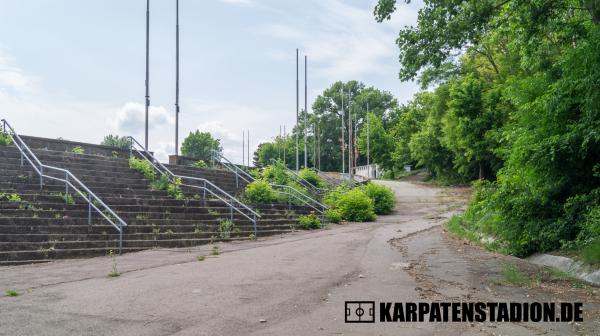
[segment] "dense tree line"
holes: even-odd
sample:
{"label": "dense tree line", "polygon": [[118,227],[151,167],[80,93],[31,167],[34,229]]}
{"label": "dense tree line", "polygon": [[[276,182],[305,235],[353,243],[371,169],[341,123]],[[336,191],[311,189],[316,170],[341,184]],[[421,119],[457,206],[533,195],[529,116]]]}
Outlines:
{"label": "dense tree line", "polygon": [[[354,115],[356,164],[365,164],[367,101],[369,105],[371,161],[382,165],[390,175],[407,163],[427,169],[436,180],[455,183],[477,180],[475,196],[460,224],[465,229],[497,238],[495,245],[499,250],[518,255],[560,248],[592,248],[600,250],[600,0],[425,0],[415,27],[404,27],[398,35],[400,80],[417,80],[424,89],[409,102],[399,105],[390,94],[355,81],[335,83],[316,98],[308,118],[309,166],[320,166],[322,170],[340,171],[342,150],[342,115],[346,120],[344,126],[346,153],[348,146],[348,112]],[[286,138],[262,145],[255,158],[258,165],[282,152],[281,146],[286,146],[286,163],[293,168],[295,164],[295,133],[305,128],[301,124]],[[400,4],[393,0],[380,0],[373,13],[378,21],[388,20]],[[320,155],[314,156],[312,144],[320,144]],[[346,93],[342,110],[342,89]]]}
{"label": "dense tree line", "polygon": [[[404,106],[392,133],[396,144],[393,157],[396,163],[411,162],[428,169],[440,180],[467,181],[477,177],[488,181],[477,184],[475,198],[460,222],[465,228],[498,237],[498,249],[518,255],[564,247],[598,247],[600,234],[600,15],[600,2],[596,0],[502,0],[456,1],[426,0],[419,13],[417,26],[403,28],[398,37],[402,80],[418,79],[425,90]],[[380,21],[390,18],[398,4],[393,0],[379,0],[374,16]]]}

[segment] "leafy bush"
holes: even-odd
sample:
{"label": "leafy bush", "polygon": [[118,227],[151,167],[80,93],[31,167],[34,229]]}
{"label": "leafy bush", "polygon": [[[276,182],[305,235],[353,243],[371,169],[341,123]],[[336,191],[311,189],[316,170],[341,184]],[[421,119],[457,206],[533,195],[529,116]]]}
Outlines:
{"label": "leafy bush", "polygon": [[102,139],[101,145],[119,148],[122,149],[129,149],[131,145],[131,142],[129,137],[125,136],[121,137],[117,135],[113,135],[109,134]]}
{"label": "leafy bush", "polygon": [[324,214],[326,219],[330,222],[333,223],[340,223],[342,219],[342,215],[340,211],[341,210],[335,209],[327,209]]}
{"label": "leafy bush", "polygon": [[12,139],[9,135],[2,132],[0,132],[0,146],[7,146],[11,144],[12,143]]}
{"label": "leafy bush", "polygon": [[389,187],[382,185],[370,183],[362,188],[366,195],[373,200],[375,213],[379,215],[391,213],[394,208],[396,200],[393,191]]}
{"label": "leafy bush", "polygon": [[142,159],[138,159],[132,156],[129,160],[129,167],[143,174],[143,175],[147,180],[154,181],[156,178],[156,173],[153,166],[146,160]]}
{"label": "leafy bush", "polygon": [[193,167],[198,168],[207,168],[208,166],[205,162],[204,160],[199,160],[192,164]]}
{"label": "leafy bush", "polygon": [[165,190],[168,188],[170,181],[167,175],[163,174],[159,177],[159,178],[153,181],[152,182],[151,184],[153,189],[156,190]]}
{"label": "leafy bush", "polygon": [[277,184],[283,185],[287,185],[290,181],[290,179],[287,171],[287,167],[281,161],[277,161],[269,166],[265,167],[262,171],[262,178],[270,182]]}
{"label": "leafy bush", "polygon": [[181,186],[182,182],[180,178],[175,178],[174,182],[169,183],[167,187],[167,193],[171,196],[178,200],[180,200],[184,199],[184,196],[180,186]]}
{"label": "leafy bush", "polygon": [[376,216],[373,201],[359,188],[355,188],[338,196],[336,207],[341,212],[342,216],[345,220],[360,222],[375,220]]}
{"label": "leafy bush", "polygon": [[85,153],[85,150],[80,146],[75,146],[71,151],[72,153],[80,155]]}
{"label": "leafy bush", "polygon": [[300,215],[298,218],[299,223],[302,227],[304,229],[308,230],[317,229],[321,227],[321,222],[319,218],[313,213],[312,213],[308,215]]}
{"label": "leafy bush", "polygon": [[307,181],[314,186],[320,188],[324,188],[326,185],[325,181],[314,171],[310,169],[306,168],[303,169],[298,172],[298,175]]}
{"label": "leafy bush", "polygon": [[267,182],[260,180],[256,180],[246,186],[245,191],[245,195],[247,199],[251,202],[256,203],[269,203],[274,202],[277,198],[271,186]]}

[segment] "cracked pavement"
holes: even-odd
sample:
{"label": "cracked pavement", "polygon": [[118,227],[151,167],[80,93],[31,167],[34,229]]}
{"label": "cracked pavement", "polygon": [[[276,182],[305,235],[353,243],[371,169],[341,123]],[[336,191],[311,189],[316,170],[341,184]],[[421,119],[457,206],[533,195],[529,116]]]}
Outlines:
{"label": "cracked pavement", "polygon": [[[380,216],[376,223],[351,223],[331,226],[326,230],[304,231],[246,242],[220,243],[221,255],[210,256],[211,246],[177,249],[158,249],[123,255],[116,258],[121,277],[108,278],[113,263],[109,257],[59,261],[44,264],[0,268],[0,290],[15,289],[22,295],[16,297],[0,297],[0,335],[366,335],[521,335],[542,334],[546,335],[595,334],[600,328],[597,290],[567,288],[561,284],[550,284],[528,289],[497,284],[503,262],[525,263],[517,259],[488,252],[447,236],[442,225],[451,215],[463,207],[468,197],[468,190],[457,188],[437,188],[415,183],[380,181],[395,190],[398,200],[396,211],[392,215]],[[344,300],[397,301],[584,301],[584,323],[400,323],[344,324]],[[199,255],[207,256],[204,261],[196,261]]]}

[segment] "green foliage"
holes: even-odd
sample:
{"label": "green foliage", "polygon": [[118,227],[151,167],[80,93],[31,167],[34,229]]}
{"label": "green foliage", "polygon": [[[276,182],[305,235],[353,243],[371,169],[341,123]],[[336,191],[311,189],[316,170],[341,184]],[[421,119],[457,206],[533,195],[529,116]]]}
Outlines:
{"label": "green foliage", "polygon": [[230,220],[226,219],[228,220],[224,220],[220,221],[219,226],[219,237],[222,239],[228,239],[231,237],[231,233],[234,231],[235,227],[234,223]]}
{"label": "green foliage", "polygon": [[334,223],[340,223],[342,220],[342,214],[340,210],[336,209],[327,209],[324,214],[325,217],[329,222]]}
{"label": "green foliage", "polygon": [[190,133],[184,140],[182,144],[181,151],[183,155],[207,162],[210,161],[213,156],[212,151],[215,150],[220,153],[222,152],[222,148],[220,143],[220,139],[216,139],[208,132],[201,132],[197,130],[197,131]]}
{"label": "green foliage", "polygon": [[374,206],[374,210],[376,214],[381,215],[387,214],[391,213],[394,208],[396,201],[395,196],[393,192],[389,187],[382,185],[370,183],[362,187],[362,189],[368,197],[372,199]]}
{"label": "green foliage", "polygon": [[283,185],[287,185],[291,180],[286,167],[285,166],[282,161],[274,161],[271,165],[267,166],[262,170],[261,177],[265,180],[276,184]]}
{"label": "green foliage", "polygon": [[19,296],[19,293],[15,290],[10,289],[5,291],[6,296],[13,297]]}
{"label": "green foliage", "polygon": [[0,146],[7,146],[11,144],[12,144],[12,138],[10,135],[3,132],[0,132]]}
{"label": "green foliage", "polygon": [[303,229],[308,230],[317,229],[321,227],[321,222],[318,216],[317,216],[313,213],[312,213],[308,215],[299,215],[298,220],[300,225]]}
{"label": "green foliage", "polygon": [[129,167],[132,169],[136,170],[141,173],[142,173],[145,178],[150,181],[154,181],[156,178],[156,173],[151,163],[144,159],[138,159],[132,156],[129,160]]}
{"label": "green foliage", "polygon": [[80,155],[85,153],[85,150],[80,146],[75,146],[71,151],[72,153]]}
{"label": "green foliage", "polygon": [[11,202],[22,202],[22,198],[18,194],[14,193],[9,194],[0,192],[0,201],[5,200]]}
{"label": "green foliage", "polygon": [[184,199],[184,195],[181,189],[181,186],[182,182],[180,178],[175,178],[174,181],[170,182],[167,187],[167,193],[171,196],[178,200],[180,200]]}
{"label": "green foliage", "polygon": [[204,261],[206,257],[204,255],[200,255],[196,257],[197,261]]}
{"label": "green foliage", "polygon": [[375,220],[376,216],[373,201],[361,188],[356,188],[344,193],[330,193],[326,199],[328,205],[332,206],[340,212],[344,220],[359,222],[371,221]]}
{"label": "green foliage", "polygon": [[514,285],[521,286],[531,286],[532,280],[529,275],[520,270],[516,264],[512,263],[504,263],[502,269],[503,282]]}
{"label": "green foliage", "polygon": [[218,245],[213,245],[212,247],[211,254],[217,256],[215,255],[220,255],[220,250]]}
{"label": "green foliage", "polygon": [[170,183],[169,177],[165,174],[162,174],[160,177],[151,182],[151,185],[154,190],[166,190],[168,187]]}
{"label": "green foliage", "polygon": [[100,144],[106,146],[114,147],[125,150],[130,148],[131,144],[131,141],[129,137],[125,136],[121,136],[109,134],[105,136]]}
{"label": "green foliage", "polygon": [[75,203],[74,199],[72,195],[73,194],[63,194],[62,197],[66,204],[70,205],[74,205]]}
{"label": "green foliage", "polygon": [[307,181],[312,185],[319,188],[323,188],[327,186],[326,182],[313,170],[311,169],[305,168],[303,169],[302,169],[298,172],[299,176],[306,180]]}
{"label": "green foliage", "polygon": [[193,167],[198,168],[207,168],[208,166],[205,162],[204,160],[199,160],[192,164]]}
{"label": "green foliage", "polygon": [[588,264],[593,265],[600,265],[600,238],[591,242],[584,247],[582,249],[580,253],[583,261]]}
{"label": "green foliage", "polygon": [[255,203],[271,203],[277,200],[277,197],[272,188],[267,182],[260,180],[256,180],[246,186],[245,191],[245,196],[250,202]]}
{"label": "green foliage", "polygon": [[[583,252],[588,247],[592,252],[599,235],[600,166],[597,161],[600,156],[600,91],[598,85],[600,76],[600,10],[597,1],[558,0],[554,1],[457,1],[425,0],[416,25],[403,28],[397,40],[400,50],[401,80],[418,78],[424,88],[435,82],[435,90],[417,95],[413,101],[403,106],[391,133],[397,143],[392,157],[395,166],[410,162],[427,169],[437,181],[462,182],[477,178],[490,180],[475,184],[475,193],[467,212],[449,223],[449,229],[471,238],[486,236],[495,238],[494,248],[519,256],[562,248]],[[377,21],[389,19],[400,3],[394,0],[379,0],[374,12]]]}
{"label": "green foliage", "polygon": [[114,250],[109,250],[109,252],[108,254],[111,259],[112,265],[111,270],[108,275],[108,277],[118,277],[122,274],[119,272],[118,273],[116,256],[113,251]]}
{"label": "green foliage", "polygon": [[393,168],[391,157],[394,147],[394,143],[393,138],[384,127],[382,119],[374,113],[369,113],[369,126],[364,125],[358,135],[357,142],[359,153],[366,157],[368,149],[370,153],[370,163],[377,163],[385,169],[389,169]]}

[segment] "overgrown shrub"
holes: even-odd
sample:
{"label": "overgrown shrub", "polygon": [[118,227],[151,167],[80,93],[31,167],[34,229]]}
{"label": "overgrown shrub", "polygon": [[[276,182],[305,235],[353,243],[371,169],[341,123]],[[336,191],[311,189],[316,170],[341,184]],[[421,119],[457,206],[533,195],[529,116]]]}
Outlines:
{"label": "overgrown shrub", "polygon": [[312,185],[319,188],[323,188],[327,186],[324,180],[314,171],[310,169],[306,168],[303,169],[297,174]]}
{"label": "overgrown shrub", "polygon": [[362,222],[375,220],[376,216],[373,201],[359,188],[355,188],[338,196],[336,207],[342,215],[342,218],[349,221]]}
{"label": "overgrown shrub", "polygon": [[321,227],[321,222],[318,216],[317,216],[313,213],[312,213],[308,215],[300,215],[298,218],[299,223],[302,227],[304,229],[308,230],[317,229]]}
{"label": "overgrown shrub", "polygon": [[180,200],[184,199],[184,196],[180,186],[181,186],[182,182],[180,178],[175,178],[174,182],[169,183],[167,187],[167,190],[168,194],[178,200]]}
{"label": "overgrown shrub", "polygon": [[333,223],[340,223],[342,219],[342,215],[340,211],[341,210],[335,209],[327,209],[324,214],[326,219],[330,222]]}
{"label": "overgrown shrub", "polygon": [[197,168],[207,168],[208,166],[205,162],[204,160],[199,160],[195,162],[191,165],[194,167]]}
{"label": "overgrown shrub", "polygon": [[287,185],[290,181],[290,179],[287,171],[287,167],[280,161],[276,161],[271,165],[266,167],[262,170],[261,177],[265,180],[272,183],[283,185]]}
{"label": "overgrown shrub", "polygon": [[155,190],[165,190],[167,189],[170,182],[170,181],[167,175],[163,174],[159,177],[159,178],[151,182],[152,188]]}
{"label": "overgrown shrub", "polygon": [[257,203],[271,203],[277,200],[277,198],[271,186],[267,182],[260,180],[256,180],[246,186],[245,191],[245,196],[250,202]]}
{"label": "overgrown shrub", "polygon": [[71,151],[72,153],[80,155],[85,153],[85,150],[80,146],[75,146]]}
{"label": "overgrown shrub", "polygon": [[121,136],[109,134],[102,139],[101,145],[107,146],[114,147],[125,150],[125,149],[129,149],[131,145],[131,141],[129,137],[125,136]]}
{"label": "overgrown shrub", "polygon": [[388,187],[383,185],[370,183],[363,187],[362,188],[368,197],[373,200],[375,213],[379,215],[387,214],[391,213],[394,208],[396,200],[393,191]]}
{"label": "overgrown shrub", "polygon": [[152,165],[146,160],[142,159],[138,159],[132,156],[129,160],[129,167],[143,174],[143,175],[147,180],[154,181],[156,178],[156,173]]}
{"label": "overgrown shrub", "polygon": [[0,146],[7,146],[11,144],[12,143],[12,139],[9,135],[2,132],[0,132]]}

